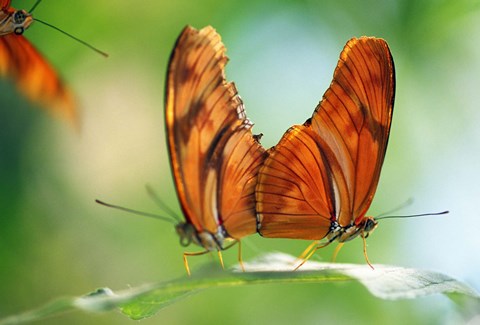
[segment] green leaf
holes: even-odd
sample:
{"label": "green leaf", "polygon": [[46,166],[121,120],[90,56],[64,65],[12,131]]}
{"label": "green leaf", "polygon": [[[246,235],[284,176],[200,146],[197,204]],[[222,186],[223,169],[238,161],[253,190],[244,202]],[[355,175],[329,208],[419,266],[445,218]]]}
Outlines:
{"label": "green leaf", "polygon": [[374,265],[374,269],[367,265],[307,262],[298,271],[292,271],[296,262],[296,258],[289,255],[278,253],[265,255],[251,262],[245,264],[246,272],[242,272],[237,266],[230,271],[216,272],[210,268],[194,272],[193,277],[184,277],[166,282],[145,285],[115,292],[107,288],[101,289],[81,297],[60,299],[35,310],[0,320],[0,325],[11,324],[18,324],[40,319],[71,310],[77,309],[92,312],[103,312],[119,308],[126,315],[132,319],[137,320],[155,315],[161,309],[186,297],[212,287],[226,287],[272,283],[278,284],[285,283],[311,283],[356,281],[362,284],[372,295],[382,299],[394,300],[401,299],[410,299],[435,294],[445,294],[457,303],[458,307],[466,313],[476,310],[480,307],[480,295],[467,285],[448,276],[437,272],[413,269],[394,266]]}

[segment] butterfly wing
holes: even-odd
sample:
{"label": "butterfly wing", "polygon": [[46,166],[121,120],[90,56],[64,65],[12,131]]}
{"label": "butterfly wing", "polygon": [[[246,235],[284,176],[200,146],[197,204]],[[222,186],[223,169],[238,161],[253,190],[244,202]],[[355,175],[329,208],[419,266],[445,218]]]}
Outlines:
{"label": "butterfly wing", "polygon": [[11,0],[0,0],[0,8],[3,10],[8,10],[10,6],[11,2]]}
{"label": "butterfly wing", "polygon": [[372,201],[377,185],[386,150],[393,110],[395,81],[393,61],[387,43],[382,39],[362,37],[358,39],[351,39],[343,49],[330,86],[311,117],[303,126],[294,126],[285,134],[280,142],[270,153],[259,173],[257,188],[257,209],[260,226],[260,232],[263,236],[310,239],[321,239],[327,234],[332,220],[337,220],[342,227],[361,221]]}
{"label": "butterfly wing", "polygon": [[351,222],[352,216],[356,218],[363,218],[371,203],[377,186],[386,151],[393,111],[395,88],[395,77],[393,60],[386,42],[382,39],[362,37],[348,42],[343,50],[330,87],[327,91],[322,102],[312,117],[312,129],[324,139],[329,149],[333,150],[336,160],[341,164],[341,175],[334,175],[335,180],[341,177],[345,179],[346,188],[341,189],[350,199],[346,205],[339,201],[340,210],[338,217],[340,225],[345,226]]}
{"label": "butterfly wing", "polygon": [[232,238],[238,238],[256,232],[255,203],[255,194],[256,176],[265,156],[264,150],[252,134],[251,130],[252,124],[246,117],[242,102],[233,83],[226,82],[224,71],[227,60],[224,47],[219,36],[213,28],[208,27],[198,30],[187,26],[180,35],[170,59],[166,91],[166,120],[168,143],[172,168],[178,196],[185,216],[198,232],[207,231],[214,234],[222,224]]}
{"label": "butterfly wing", "polygon": [[259,173],[256,193],[257,201],[257,215],[259,219],[260,227],[259,231],[262,236],[269,237],[315,239],[324,237],[329,230],[331,213],[334,209],[333,194],[333,188],[330,178],[329,166],[324,153],[317,144],[318,136],[306,125],[294,126],[287,131],[279,143],[273,148],[269,150],[269,155]]}
{"label": "butterfly wing", "polygon": [[56,72],[27,39],[21,35],[16,35],[12,33],[0,37],[0,76],[9,77],[13,78],[16,82],[18,87],[25,95],[28,98],[34,102],[39,103],[53,113],[64,116],[70,121],[75,124],[77,119],[73,98],[69,90],[63,85]]}

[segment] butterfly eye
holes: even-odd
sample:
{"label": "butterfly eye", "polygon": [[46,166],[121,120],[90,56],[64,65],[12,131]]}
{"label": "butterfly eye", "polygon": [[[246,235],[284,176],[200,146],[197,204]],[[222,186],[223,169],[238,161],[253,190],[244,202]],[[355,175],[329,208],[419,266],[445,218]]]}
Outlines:
{"label": "butterfly eye", "polygon": [[[13,18],[15,24],[21,24],[26,20],[27,16],[27,15],[24,10],[19,10],[14,13]],[[17,31],[17,29],[15,29],[15,33],[18,34]],[[23,30],[22,28],[22,32],[23,34]]]}
{"label": "butterfly eye", "polygon": [[367,238],[369,232],[376,228],[377,224],[377,220],[376,222],[373,218],[367,218],[364,227],[364,232],[366,232],[366,234],[365,238]]}

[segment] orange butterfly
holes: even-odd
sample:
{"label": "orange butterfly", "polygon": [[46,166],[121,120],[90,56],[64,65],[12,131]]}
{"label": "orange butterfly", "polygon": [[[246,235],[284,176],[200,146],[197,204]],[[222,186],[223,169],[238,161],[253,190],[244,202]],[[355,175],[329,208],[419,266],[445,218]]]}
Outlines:
{"label": "orange butterfly", "polygon": [[0,76],[11,77],[16,81],[18,87],[31,101],[39,103],[46,108],[54,113],[65,116],[69,121],[75,124],[77,119],[75,107],[71,93],[63,84],[55,71],[33,46],[22,34],[31,24],[34,20],[31,14],[24,10],[16,10],[10,6],[11,0],[0,0]]}
{"label": "orange butterfly", "polygon": [[[243,104],[233,83],[225,80],[225,66],[228,60],[219,34],[210,26],[197,30],[188,26],[182,32],[177,41],[170,58],[167,79],[165,116],[170,158],[177,193],[186,222],[180,223],[176,228],[184,247],[193,242],[206,250],[195,253],[184,253],[184,264],[190,275],[186,256],[205,254],[210,251],[218,251],[221,260],[220,251],[230,247],[227,243],[240,243],[241,237],[256,233],[257,223],[255,213],[255,189],[258,171],[266,156],[266,152],[258,142],[259,137],[252,134],[251,129],[253,125],[246,116]],[[239,245],[239,260],[241,264],[241,251]]]}
{"label": "orange butterfly", "polygon": [[364,253],[368,264],[365,239],[377,225],[376,219],[365,215],[372,201],[376,189],[385,155],[393,112],[395,85],[394,64],[387,43],[380,38],[362,37],[348,41],[342,52],[330,86],[311,117],[304,124],[291,127],[276,146],[269,150],[269,156],[260,170],[256,189],[258,232],[265,237],[304,239],[316,240],[302,253],[303,263],[318,249],[336,240],[340,242],[335,255],[343,243],[360,235],[364,242]]}

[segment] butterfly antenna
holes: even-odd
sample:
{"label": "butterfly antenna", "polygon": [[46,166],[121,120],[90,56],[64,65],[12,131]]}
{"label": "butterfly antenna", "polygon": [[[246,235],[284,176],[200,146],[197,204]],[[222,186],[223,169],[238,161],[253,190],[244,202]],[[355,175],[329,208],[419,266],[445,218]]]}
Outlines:
{"label": "butterfly antenna", "polygon": [[449,212],[447,209],[446,211],[431,213],[420,214],[408,215],[387,216],[386,216],[375,218],[377,220],[384,219],[403,218],[411,218],[416,217],[431,216],[448,214]]}
{"label": "butterfly antenna", "polygon": [[145,186],[148,194],[153,201],[162,209],[174,218],[177,222],[181,221],[180,217],[176,214],[176,212],[171,209],[168,205],[164,203],[149,184],[146,184]]}
{"label": "butterfly antenna", "polygon": [[103,205],[107,207],[112,208],[131,213],[139,215],[153,218],[163,220],[169,222],[173,224],[177,224],[177,222],[167,217],[161,216],[154,214],[135,210],[115,205],[107,203],[104,202],[97,199],[94,201],[99,204]]}
{"label": "butterfly antenna", "polygon": [[[39,19],[35,18],[34,19],[34,20],[39,22],[58,31],[63,34],[69,37],[92,50],[105,57],[106,57],[110,56],[107,53],[102,51],[88,43],[76,37],[53,25]],[[33,10],[35,7],[39,1],[38,0],[36,5],[35,4]]]}
{"label": "butterfly antenna", "polygon": [[31,14],[36,8],[40,3],[42,0],[37,0],[30,10],[28,12]]}
{"label": "butterfly antenna", "polygon": [[412,204],[414,200],[412,199],[414,198],[408,198],[407,200],[398,206],[386,212],[382,213],[376,217],[376,219],[381,218],[381,217],[397,211],[402,209]]}

